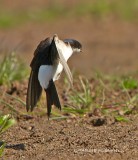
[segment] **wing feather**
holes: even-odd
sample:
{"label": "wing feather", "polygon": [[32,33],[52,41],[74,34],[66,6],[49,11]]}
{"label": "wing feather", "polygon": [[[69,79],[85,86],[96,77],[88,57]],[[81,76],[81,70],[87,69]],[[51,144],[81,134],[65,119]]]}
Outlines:
{"label": "wing feather", "polygon": [[38,79],[38,73],[33,71],[31,71],[31,72],[28,85],[27,94],[26,103],[26,107],[27,111],[31,110],[32,111],[36,105],[39,100],[42,93],[42,87],[41,87],[39,82]]}
{"label": "wing feather", "polygon": [[40,42],[40,43],[37,47],[34,53],[34,56],[32,60],[30,65],[33,71],[38,70],[41,65],[46,65],[44,64],[50,65],[51,61],[50,63],[49,58],[50,47],[52,40],[51,38],[48,38],[44,40]]}
{"label": "wing feather", "polygon": [[73,87],[73,77],[69,67],[63,55],[61,50],[59,49],[58,48],[59,60],[63,67],[66,74],[71,87]]}
{"label": "wing feather", "polygon": [[61,49],[59,49],[58,45],[58,41],[57,43],[55,39],[55,43],[56,47],[59,57],[59,61],[62,65],[67,76],[67,78],[69,82],[71,87],[73,87],[73,77],[69,67],[64,57]]}

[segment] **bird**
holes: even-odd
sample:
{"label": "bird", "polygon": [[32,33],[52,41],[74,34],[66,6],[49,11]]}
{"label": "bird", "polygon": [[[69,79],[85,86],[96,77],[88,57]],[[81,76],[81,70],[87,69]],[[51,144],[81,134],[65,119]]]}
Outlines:
{"label": "bird", "polygon": [[50,37],[47,38],[41,41],[34,52],[34,55],[32,60],[30,64],[31,70],[29,79],[28,84],[26,100],[26,110],[29,111],[33,111],[33,110],[37,104],[37,103],[40,99],[43,90],[44,90],[46,94],[47,108],[47,116],[50,117],[51,113],[52,105],[56,106],[57,108],[61,110],[61,106],[56,87],[54,82],[59,79],[62,72],[64,68],[64,70],[70,83],[71,87],[73,86],[73,78],[71,72],[67,63],[67,61],[71,56],[73,53],[78,52],[78,53],[82,52],[82,47],[81,43],[76,40],[72,39],[65,39],[63,40],[59,39],[58,35],[54,33],[54,36]]}

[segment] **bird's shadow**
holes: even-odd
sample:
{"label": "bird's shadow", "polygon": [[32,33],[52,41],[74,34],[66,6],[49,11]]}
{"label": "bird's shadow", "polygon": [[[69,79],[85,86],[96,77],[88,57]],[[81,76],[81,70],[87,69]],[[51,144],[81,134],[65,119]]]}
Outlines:
{"label": "bird's shadow", "polygon": [[[6,144],[5,147],[7,149],[22,150],[26,150],[25,147],[26,146],[22,143],[18,143],[20,144]],[[0,142],[0,146],[2,146],[4,143],[5,142]]]}
{"label": "bird's shadow", "polygon": [[21,150],[26,150],[25,147],[26,146],[22,143],[19,144],[7,145],[4,147],[8,149]]}

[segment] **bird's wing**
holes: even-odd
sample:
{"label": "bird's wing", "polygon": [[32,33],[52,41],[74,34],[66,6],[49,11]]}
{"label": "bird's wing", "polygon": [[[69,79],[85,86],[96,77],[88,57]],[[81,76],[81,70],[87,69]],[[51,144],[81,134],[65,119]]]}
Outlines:
{"label": "bird's wing", "polygon": [[59,60],[63,67],[66,74],[71,87],[73,87],[73,77],[69,67],[62,53],[62,50],[58,49],[57,48],[59,56]]}
{"label": "bird's wing", "polygon": [[69,67],[63,55],[62,51],[58,46],[58,42],[55,40],[56,47],[58,52],[59,58],[59,60],[63,67],[69,81],[71,87],[73,87],[73,77]]}
{"label": "bird's wing", "polygon": [[33,71],[34,70],[35,70],[39,68],[40,66],[45,64],[50,65],[49,63],[50,63],[49,59],[48,58],[50,50],[50,46],[52,42],[52,38],[48,38],[44,40],[40,42],[40,43],[37,47],[34,53],[34,56],[32,60],[30,65]]}
{"label": "bird's wing", "polygon": [[30,65],[32,70],[31,71],[29,79],[28,87],[27,91],[26,104],[26,109],[27,111],[31,110],[31,112],[36,105],[41,95],[42,91],[42,87],[41,87],[38,79],[38,75],[39,67],[43,64],[47,64],[50,62],[48,61],[47,60],[47,59],[49,51],[49,47],[51,43],[52,40],[49,38],[48,38],[45,40],[40,42],[40,43],[34,53],[34,56]]}
{"label": "bird's wing", "polygon": [[31,110],[31,112],[36,105],[38,101],[39,100],[42,93],[42,87],[41,87],[39,82],[38,79],[38,72],[32,70],[30,76],[28,85],[27,94],[26,103],[26,107],[27,111]]}

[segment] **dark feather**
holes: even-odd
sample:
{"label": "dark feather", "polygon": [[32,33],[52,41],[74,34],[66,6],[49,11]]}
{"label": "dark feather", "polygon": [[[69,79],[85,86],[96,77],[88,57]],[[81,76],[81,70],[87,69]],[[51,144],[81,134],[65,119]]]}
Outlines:
{"label": "dark feather", "polygon": [[54,105],[59,109],[61,110],[61,106],[57,92],[55,85],[52,79],[49,84],[49,87],[46,89],[45,90],[47,98],[47,112],[48,118],[50,116],[52,105]]}
{"label": "dark feather", "polygon": [[82,49],[82,47],[81,43],[76,40],[72,39],[64,39],[64,41],[63,39],[64,43],[68,44],[69,43],[71,47],[75,49],[75,48],[80,49]]}
{"label": "dark feather", "polygon": [[34,57],[33,58],[30,65],[33,71],[38,70],[40,66],[46,63],[50,65],[50,63],[47,58],[48,58],[49,51],[50,49],[50,45],[52,40],[49,38],[48,38],[44,40],[40,42],[40,43],[36,49],[34,53]]}
{"label": "dark feather", "polygon": [[50,115],[52,107],[52,100],[53,102],[51,95],[51,90],[52,89],[48,88],[45,90],[46,94],[47,106],[47,114],[49,118],[50,116]]}
{"label": "dark feather", "polygon": [[26,103],[26,107],[27,111],[31,110],[31,112],[36,105],[40,98],[42,91],[42,87],[41,87],[39,82],[38,79],[38,72],[35,72],[31,71],[31,72],[28,85],[27,94]]}
{"label": "dark feather", "polygon": [[52,79],[49,84],[49,86],[51,89],[52,93],[53,103],[57,108],[61,110],[61,106],[58,95],[55,84]]}

